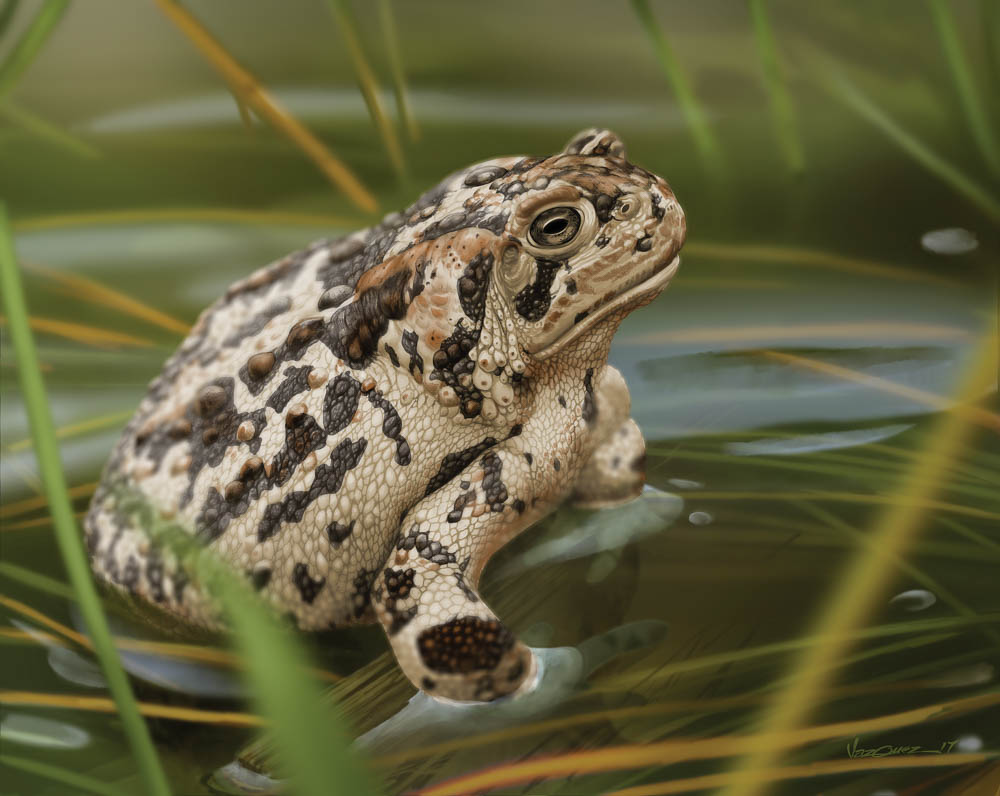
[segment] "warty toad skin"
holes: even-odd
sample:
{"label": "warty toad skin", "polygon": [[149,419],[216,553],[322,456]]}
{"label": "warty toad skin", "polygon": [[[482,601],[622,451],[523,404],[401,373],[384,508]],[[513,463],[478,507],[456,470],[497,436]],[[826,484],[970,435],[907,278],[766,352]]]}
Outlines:
{"label": "warty toad skin", "polygon": [[136,491],[163,516],[173,518],[250,580],[266,599],[308,631],[379,621],[408,679],[428,693],[460,700],[490,700],[514,692],[533,678],[534,656],[489,609],[475,589],[490,555],[569,496],[588,505],[610,505],[635,496],[643,486],[644,442],[629,412],[629,394],[620,373],[606,363],[612,337],[625,315],[655,298],[674,276],[685,235],[684,215],[665,180],[627,161],[623,142],[610,131],[588,129],[551,157],[504,157],[452,174],[403,212],[341,239],[320,241],[235,283],[202,317],[153,383],[107,465],[84,525],[93,570],[100,578],[188,625],[217,630],[221,621],[212,600],[191,581],[175,555],[133,524],[116,503],[120,487]]}

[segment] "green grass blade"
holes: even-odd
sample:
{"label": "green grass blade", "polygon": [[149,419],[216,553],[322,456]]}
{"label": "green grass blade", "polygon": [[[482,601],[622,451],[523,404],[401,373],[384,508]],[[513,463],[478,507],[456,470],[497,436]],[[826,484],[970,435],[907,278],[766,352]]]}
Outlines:
{"label": "green grass blade", "polygon": [[821,79],[832,96],[878,129],[895,144],[933,174],[975,204],[993,220],[1000,222],[1000,201],[986,190],[903,128],[872,101],[836,67],[820,65]]}
{"label": "green grass blade", "polygon": [[126,486],[114,488],[116,508],[133,526],[143,528],[152,543],[170,550],[203,592],[217,600],[231,630],[245,667],[244,671],[257,712],[270,722],[280,768],[275,775],[290,778],[295,796],[364,796],[378,793],[374,779],[350,747],[351,733],[331,702],[324,700],[309,670],[308,657],[294,631],[279,624],[273,612],[244,581],[236,576],[229,565],[200,543],[190,531],[161,516],[144,496]]}
{"label": "green grass blade", "polygon": [[719,149],[706,118],[689,84],[686,76],[681,68],[665,35],[658,24],[647,0],[631,0],[632,7],[643,29],[651,41],[654,51],[671,86],[700,153],[707,164],[714,168],[719,165]]}
{"label": "green grass blade", "polygon": [[32,112],[9,101],[0,103],[0,116],[9,122],[20,127],[27,132],[48,143],[75,155],[91,159],[101,157],[101,152],[92,145]]}
{"label": "green grass blade", "polygon": [[305,654],[299,642],[279,626],[267,609],[248,597],[246,586],[229,576],[218,591],[235,632],[238,647],[247,666],[246,674],[258,712],[271,719],[279,758],[295,785],[295,792],[304,796],[361,796],[378,793],[370,775],[350,749],[351,737],[344,722],[334,715],[332,702],[325,701],[305,670]]}
{"label": "green grass blade", "polygon": [[148,792],[157,796],[171,793],[146,726],[141,716],[115,647],[94,585],[67,491],[47,397],[28,320],[28,314],[7,222],[6,207],[0,203],[0,282],[11,342],[16,354],[17,366],[25,407],[35,443],[35,451],[53,519],[57,542],[79,607],[90,633],[94,647]]}
{"label": "green grass blade", "polygon": [[0,68],[0,101],[5,99],[21,75],[30,65],[61,18],[69,4],[69,0],[47,0],[42,6]]}
{"label": "green grass blade", "polygon": [[7,561],[0,561],[0,575],[21,584],[56,597],[72,600],[76,597],[73,589],[65,584],[47,576],[19,566]]}
{"label": "green grass blade", "polygon": [[378,5],[380,24],[383,32],[385,49],[388,57],[392,77],[397,110],[400,120],[410,139],[416,141],[419,137],[419,130],[416,120],[413,116],[408,97],[404,70],[400,53],[399,39],[392,9],[391,0],[380,0]]}
{"label": "green grass blade", "polygon": [[966,119],[974,139],[991,171],[995,175],[1000,175],[1000,143],[992,131],[988,115],[980,101],[980,96],[971,71],[965,57],[962,45],[954,19],[945,0],[927,0],[932,19],[941,41],[942,48]]}
{"label": "green grass blade", "polygon": [[326,0],[346,45],[354,67],[358,85],[370,114],[397,173],[401,175],[406,171],[404,156],[394,128],[387,118],[379,97],[377,81],[365,57],[358,31],[357,21],[349,0]]}
{"label": "green grass blade", "polygon": [[765,87],[768,93],[774,121],[775,131],[789,166],[793,172],[800,172],[804,167],[804,156],[797,128],[793,105],[782,72],[782,68],[765,7],[765,0],[748,0],[748,8],[752,22],[757,49],[763,71]]}
{"label": "green grass blade", "polygon": [[980,25],[983,37],[983,46],[993,82],[1000,82],[1000,4],[993,0],[980,0]]}
{"label": "green grass blade", "polygon": [[7,755],[0,755],[0,764],[56,782],[82,792],[97,794],[101,796],[129,796],[125,791],[94,778],[65,768],[37,760]]}
{"label": "green grass blade", "polygon": [[2,8],[0,8],[0,38],[1,40],[11,22],[19,4],[20,0],[4,0]]}

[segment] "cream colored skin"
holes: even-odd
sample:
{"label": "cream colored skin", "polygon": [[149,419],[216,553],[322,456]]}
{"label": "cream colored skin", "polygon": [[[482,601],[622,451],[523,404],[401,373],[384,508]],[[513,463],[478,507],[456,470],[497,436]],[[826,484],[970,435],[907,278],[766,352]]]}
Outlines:
{"label": "cream colored skin", "polygon": [[[455,174],[400,218],[344,240],[316,245],[293,268],[282,262],[241,282],[207,312],[145,399],[112,459],[85,525],[94,572],[186,624],[216,629],[220,622],[210,598],[185,581],[175,558],[116,513],[115,484],[139,490],[160,513],[190,527],[233,566],[255,580],[263,595],[306,630],[379,620],[406,675],[427,693],[459,700],[489,700],[530,684],[535,667],[531,651],[513,637],[474,590],[490,555],[569,496],[588,506],[612,505],[636,496],[644,483],[642,435],[629,414],[629,393],[619,372],[606,363],[611,340],[622,318],[663,291],[676,270],[684,231],[684,216],[665,181],[626,162],[623,143],[608,131],[590,130],[577,135],[564,152],[543,160],[499,158]],[[381,237],[385,251],[330,304],[323,280],[343,249],[371,251]],[[570,240],[555,246],[536,239],[538,216],[555,207],[576,211],[580,227]],[[340,333],[346,353],[318,337],[287,354],[297,324],[309,320]],[[466,372],[437,364],[456,332],[473,328]],[[246,375],[254,356],[279,355],[262,392]],[[340,323],[350,303],[376,313],[360,326]],[[226,409],[207,406],[219,397],[218,383],[229,385]],[[375,335],[373,353],[362,361],[350,358]],[[478,256],[492,263],[481,271],[470,271]],[[441,232],[463,213],[468,224]],[[383,310],[393,315],[376,337]],[[342,401],[335,384],[353,387]],[[491,169],[503,175],[483,182]],[[233,422],[211,419],[220,411]]]}

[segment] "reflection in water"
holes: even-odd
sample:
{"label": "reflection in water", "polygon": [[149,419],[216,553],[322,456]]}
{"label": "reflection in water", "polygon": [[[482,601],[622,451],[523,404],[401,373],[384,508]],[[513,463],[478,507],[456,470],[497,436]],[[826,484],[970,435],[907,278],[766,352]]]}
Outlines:
{"label": "reflection in water", "polygon": [[725,453],[740,456],[769,455],[791,455],[858,446],[888,439],[913,427],[913,424],[892,424],[873,428],[799,435],[781,438],[763,439],[744,442],[727,442],[723,449]]}
{"label": "reflection in water", "polygon": [[41,749],[82,749],[90,743],[90,735],[85,730],[69,724],[23,713],[7,713],[0,722],[0,740],[4,743],[14,743]]}
{"label": "reflection in water", "polygon": [[679,478],[668,478],[668,483],[676,488],[684,490],[687,489],[698,489],[704,486],[703,482]]}
{"label": "reflection in water", "polygon": [[[368,755],[387,754],[444,741],[483,734],[517,726],[552,716],[572,697],[583,689],[589,676],[602,667],[627,653],[659,644],[667,636],[667,625],[656,619],[628,623],[583,641],[578,647],[532,648],[538,660],[538,677],[532,689],[525,693],[485,703],[463,703],[436,698],[419,691],[394,715],[358,738],[354,744]],[[208,783],[219,793],[266,794],[282,792],[283,782],[252,771],[235,760],[214,772]]]}
{"label": "reflection in water", "polygon": [[538,661],[538,677],[532,689],[525,693],[487,703],[461,703],[432,697],[418,691],[401,711],[357,739],[356,744],[368,753],[377,754],[412,746],[494,731],[550,715],[571,696],[579,691],[593,672],[624,654],[660,643],[667,636],[667,625],[660,621],[648,620],[629,623],[585,640],[577,647],[533,648]]}
{"label": "reflection in water", "polygon": [[[545,564],[591,556],[604,551],[617,551],[628,544],[661,531],[675,520],[682,510],[684,501],[679,497],[647,485],[640,496],[626,505],[595,511],[575,530],[559,538],[540,543],[511,560],[496,573],[502,577]],[[602,570],[607,565],[599,565]]]}

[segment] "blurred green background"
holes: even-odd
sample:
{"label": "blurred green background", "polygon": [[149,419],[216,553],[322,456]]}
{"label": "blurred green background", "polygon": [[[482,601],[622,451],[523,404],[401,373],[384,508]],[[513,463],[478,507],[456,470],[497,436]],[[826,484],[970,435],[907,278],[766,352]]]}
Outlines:
{"label": "blurred green background", "polygon": [[[609,126],[625,138],[631,160],[668,178],[688,217],[688,242],[671,291],[625,321],[611,354],[632,388],[634,413],[650,445],[649,483],[678,497],[647,496],[640,508],[596,514],[564,509],[500,553],[484,575],[484,595],[533,646],[576,648],[586,664],[563,700],[505,720],[506,736],[475,739],[493,726],[479,718],[450,717],[453,746],[432,749],[427,716],[401,719],[366,742],[391,793],[523,756],[734,733],[749,729],[783,675],[827,588],[833,588],[923,450],[981,335],[996,328],[1000,206],[999,128],[1000,5],[992,0],[940,2],[590,2],[355,2],[346,27],[323,1],[215,0],[184,5],[273,96],[349,167],[380,204],[374,215],[358,207],[294,144],[255,114],[246,126],[227,83],[155,2],[75,1],[0,100],[0,195],[8,205],[67,473],[81,511],[119,430],[189,323],[235,279],[315,238],[348,232],[406,205],[452,170],[498,154],[550,154],[584,126]],[[865,741],[930,746],[961,738],[964,752],[995,754],[1000,743],[997,702],[1000,518],[998,428],[980,423],[929,503],[918,539],[892,568],[867,638],[836,670],[836,683],[812,717],[817,722],[884,717],[917,706],[985,696],[987,701],[931,725],[890,729]],[[135,769],[114,716],[71,709],[6,705],[4,751],[82,771],[136,793]],[[4,561],[63,579],[43,505],[6,333],[2,346],[2,552]],[[397,673],[377,627],[308,640],[323,667],[347,678],[338,686],[341,702],[359,734],[396,715],[413,693]],[[955,767],[845,773],[773,786],[789,793],[968,792],[1000,779],[1000,768],[986,760]],[[206,792],[204,778],[254,736],[250,729],[157,719],[157,746],[177,793]],[[22,613],[3,607],[7,626],[1,688],[27,693],[100,694],[58,664],[60,653],[31,641]],[[583,794],[726,771],[726,758],[506,786],[499,792]],[[195,685],[210,675],[152,675],[144,668],[142,697],[153,702],[240,710],[232,690],[206,697]],[[360,44],[404,162],[397,170],[358,86],[349,43]],[[7,3],[13,13],[0,41],[0,71],[42,3]],[[2,592],[72,625],[68,603],[4,579]],[[788,765],[843,759],[847,736],[795,751]],[[15,793],[66,792],[39,777],[8,769],[3,787]],[[401,64],[415,130],[399,121],[392,79],[393,58]],[[602,658],[591,637],[626,626]],[[579,714],[592,718],[540,731],[538,722]],[[397,36],[388,38],[382,8],[389,7]]]}

